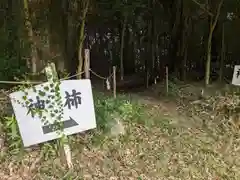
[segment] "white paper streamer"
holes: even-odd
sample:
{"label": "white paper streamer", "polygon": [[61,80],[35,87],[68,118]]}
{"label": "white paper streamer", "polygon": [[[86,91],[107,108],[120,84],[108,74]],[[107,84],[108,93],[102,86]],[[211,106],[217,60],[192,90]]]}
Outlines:
{"label": "white paper streamer", "polygon": [[108,78],[107,77],[106,82],[107,90],[110,90],[111,88],[110,83]]}

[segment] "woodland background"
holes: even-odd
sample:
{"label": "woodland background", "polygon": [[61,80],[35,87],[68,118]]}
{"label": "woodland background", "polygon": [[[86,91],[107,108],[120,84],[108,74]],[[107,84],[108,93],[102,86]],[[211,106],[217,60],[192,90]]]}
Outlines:
{"label": "woodland background", "polygon": [[122,80],[126,77],[142,77],[146,85],[153,82],[156,77],[160,80],[164,79],[165,67],[168,66],[170,74],[176,78],[185,81],[205,80],[206,86],[212,80],[231,80],[233,66],[239,63],[238,43],[237,39],[240,25],[239,16],[240,1],[236,0],[131,0],[57,0],[2,0],[0,4],[1,21],[0,36],[1,41],[0,56],[1,68],[0,73],[1,80],[11,80],[27,72],[34,74],[39,73],[47,62],[55,62],[59,72],[67,72],[71,74],[82,71],[84,62],[84,49],[91,49],[91,67],[94,71],[103,75],[108,75],[113,65],[117,66],[119,74],[118,78]]}
{"label": "woodland background", "polygon": [[[0,150],[0,178],[8,180],[40,180],[44,179],[83,180],[129,179],[148,180],[207,180],[240,180],[240,104],[239,87],[231,85],[234,65],[239,65],[240,45],[239,37],[240,27],[240,0],[52,0],[0,0]],[[65,163],[61,161],[56,141],[48,142],[24,149],[9,97],[10,92],[25,89],[29,84],[22,81],[45,81],[46,77],[43,71],[48,62],[55,62],[60,78],[78,74],[77,79],[84,78],[83,74],[85,62],[84,55],[85,49],[90,49],[90,68],[97,128],[88,132],[68,136],[70,148],[72,152],[73,170],[69,171]],[[106,81],[111,79],[113,65],[117,70],[117,97],[112,95],[112,81],[110,91],[106,91]],[[104,92],[98,86],[104,84]],[[23,83],[28,85],[14,86]]]}

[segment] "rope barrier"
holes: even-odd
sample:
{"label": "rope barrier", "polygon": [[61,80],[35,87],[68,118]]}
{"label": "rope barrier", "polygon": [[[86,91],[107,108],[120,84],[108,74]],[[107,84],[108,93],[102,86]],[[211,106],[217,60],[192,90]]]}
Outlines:
{"label": "rope barrier", "polygon": [[[40,82],[42,81],[37,82],[35,81],[24,81],[26,82],[22,81],[0,81],[0,84],[23,84],[21,85],[26,84],[39,84],[47,82],[48,81],[43,82],[45,81]],[[104,77],[100,75],[93,71],[94,70],[89,69],[89,71],[97,77],[103,80],[104,80],[108,81],[110,77],[111,78],[113,75],[113,73],[107,77]],[[78,73],[71,76],[69,76],[65,78],[61,78],[60,81],[64,80],[68,80],[69,79],[77,76],[80,75],[84,74],[84,70],[83,72]],[[3,91],[0,91],[0,93],[4,94],[7,98],[9,98],[9,94]],[[1,97],[0,97],[0,101],[6,99]],[[108,83],[110,82],[106,83],[109,85],[107,86],[111,86]]]}
{"label": "rope barrier", "polygon": [[93,71],[94,70],[89,69],[95,76],[100,78],[101,79],[106,80],[112,77],[113,76],[113,72],[110,76],[107,77],[104,77],[100,75]]}
{"label": "rope barrier", "polygon": [[107,78],[111,78],[112,77],[114,73],[113,73]]}
{"label": "rope barrier", "polygon": [[27,81],[0,81],[0,84],[40,84],[45,82],[41,82]]}
{"label": "rope barrier", "polygon": [[71,78],[75,77],[79,75],[82,75],[84,72],[85,71],[81,72],[71,76],[69,76],[65,78],[59,79],[62,81],[63,80],[67,80]]}
{"label": "rope barrier", "polygon": [[[0,84],[20,84],[18,85],[23,84],[39,84],[47,82],[48,81],[0,81]],[[65,80],[67,80],[71,78],[75,77],[84,73],[85,72],[82,72],[78,73],[74,75],[64,78],[61,78],[60,81]]]}
{"label": "rope barrier", "polygon": [[[23,84],[21,85],[26,84],[39,84],[47,82],[48,81],[0,81],[0,84],[20,84],[18,85]],[[113,73],[107,77],[104,77],[98,74],[91,69],[88,70],[97,77],[101,79],[106,80],[112,77],[113,75]],[[63,80],[67,80],[71,78],[76,77],[76,76],[84,74],[84,70],[83,72],[78,73],[71,76],[64,78],[59,79],[62,81]]]}
{"label": "rope barrier", "polygon": [[91,72],[97,77],[104,80],[108,79],[98,74],[90,69],[90,73]]}

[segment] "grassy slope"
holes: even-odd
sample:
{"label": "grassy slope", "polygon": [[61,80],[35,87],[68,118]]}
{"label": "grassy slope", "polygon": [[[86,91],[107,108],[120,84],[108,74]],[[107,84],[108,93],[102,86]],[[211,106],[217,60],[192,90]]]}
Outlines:
{"label": "grassy slope", "polygon": [[[51,179],[87,179],[91,180],[126,179],[175,180],[182,180],[231,179],[240,179],[240,174],[239,170],[240,166],[239,160],[240,156],[239,150],[235,146],[228,150],[228,137],[216,138],[219,135],[212,136],[202,127],[190,123],[191,120],[181,116],[174,112],[169,112],[169,108],[159,102],[155,102],[137,97],[131,98],[124,96],[119,97],[115,100],[99,93],[95,93],[95,106],[98,125],[98,129],[82,135],[71,136],[71,146],[73,150],[74,168],[74,172],[68,172],[65,167],[56,156],[51,146],[45,145],[35,150],[31,150],[22,156],[18,155],[10,156],[9,152],[2,151],[1,159],[0,176],[2,180],[11,177],[19,180],[22,175],[24,179],[42,179],[46,180]],[[109,127],[105,125],[114,118],[120,118],[124,124],[126,129],[126,134],[118,138],[113,138],[108,134]]]}

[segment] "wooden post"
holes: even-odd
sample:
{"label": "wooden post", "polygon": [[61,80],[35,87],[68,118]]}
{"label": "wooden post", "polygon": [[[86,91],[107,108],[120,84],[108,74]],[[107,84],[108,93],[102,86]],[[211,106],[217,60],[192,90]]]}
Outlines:
{"label": "wooden post", "polygon": [[58,80],[58,75],[56,69],[56,67],[54,63],[49,63],[47,67],[45,69],[45,73],[48,81],[54,81]]}
{"label": "wooden post", "polygon": [[115,99],[116,97],[116,68],[117,67],[113,66],[113,93]]}
{"label": "wooden post", "polygon": [[[73,165],[72,164],[71,152],[69,144],[65,143],[64,144],[62,148],[60,145],[61,145],[59,140],[57,141],[58,143],[60,148],[60,155],[62,160],[63,158],[65,153],[65,157],[67,162],[68,168],[72,168]],[[49,63],[47,67],[45,69],[46,76],[48,81],[51,82],[56,82],[57,79],[58,81],[58,75],[56,69],[56,67],[54,63]]]}
{"label": "wooden post", "polygon": [[84,65],[85,77],[86,79],[90,79],[90,50],[89,49],[85,49],[84,54],[85,52],[85,67]]}
{"label": "wooden post", "polygon": [[168,77],[168,67],[166,65],[166,93],[168,96],[169,90]]}

